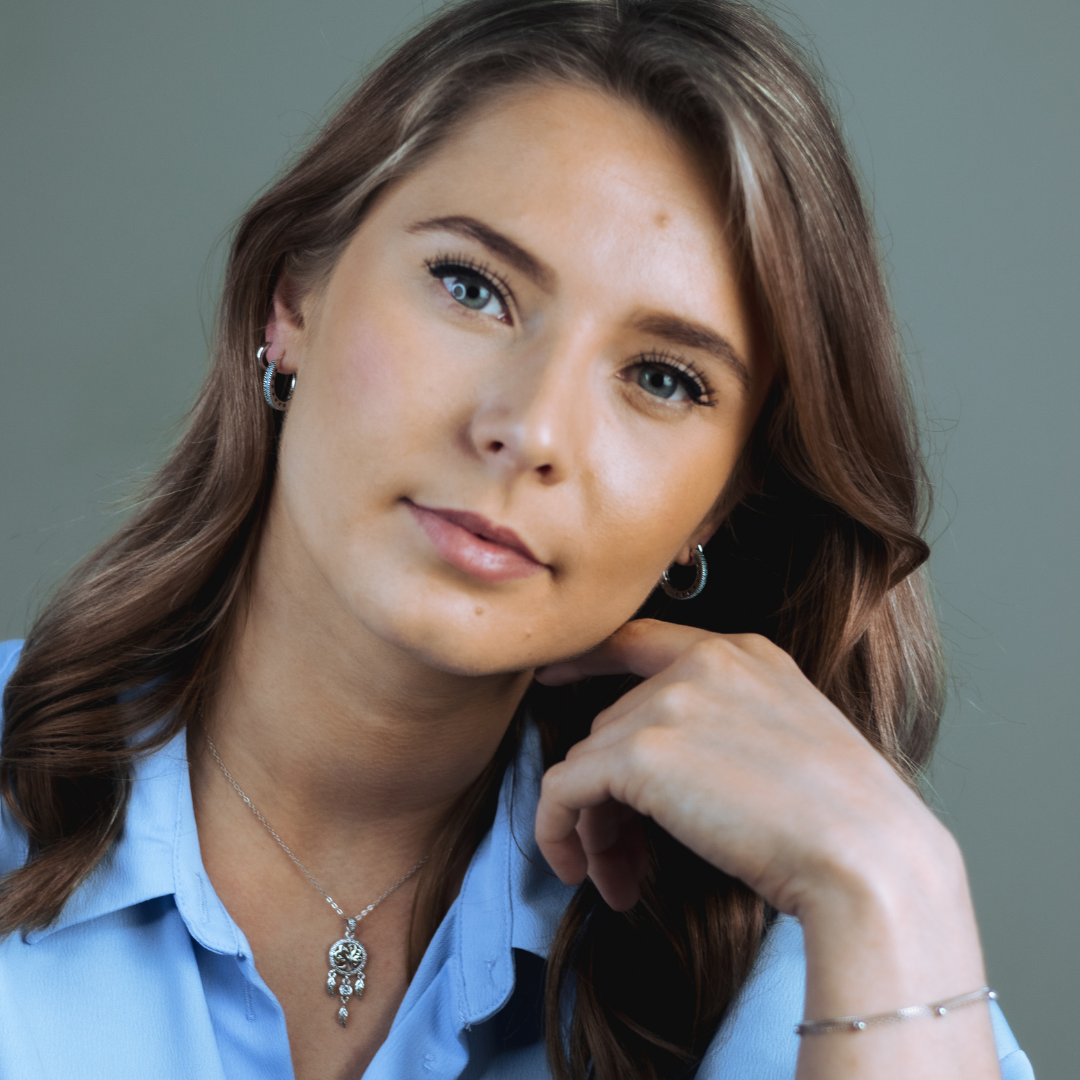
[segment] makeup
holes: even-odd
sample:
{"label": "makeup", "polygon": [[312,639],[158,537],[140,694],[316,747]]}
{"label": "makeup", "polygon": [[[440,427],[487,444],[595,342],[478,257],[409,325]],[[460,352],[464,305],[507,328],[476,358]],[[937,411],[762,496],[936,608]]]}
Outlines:
{"label": "makeup", "polygon": [[528,577],[547,569],[512,530],[496,525],[480,515],[465,511],[423,507],[405,499],[406,505],[441,557],[457,569],[485,581],[498,582]]}

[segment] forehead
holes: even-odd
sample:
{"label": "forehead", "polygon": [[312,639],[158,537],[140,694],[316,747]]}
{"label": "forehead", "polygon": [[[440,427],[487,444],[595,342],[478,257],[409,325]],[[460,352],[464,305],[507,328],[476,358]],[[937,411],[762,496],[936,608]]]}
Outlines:
{"label": "forehead", "polygon": [[[439,254],[471,261],[499,251],[499,245],[460,245],[463,230],[430,230],[432,223],[467,220],[518,249],[517,268],[526,262],[542,269],[531,278],[556,304],[531,310],[540,318],[560,317],[564,328],[605,327],[613,335],[625,335],[662,321],[697,325],[739,357],[743,381],[748,366],[755,378],[761,365],[746,291],[727,236],[716,184],[677,138],[641,109],[599,91],[557,84],[516,89],[482,108],[413,172],[385,193],[360,229],[338,267],[360,269],[388,256],[409,262]],[[463,232],[475,241],[477,228]]]}
{"label": "forehead", "polygon": [[403,183],[403,193],[421,202],[465,201],[539,238],[573,239],[599,253],[610,247],[645,254],[652,244],[679,244],[686,253],[714,262],[726,259],[722,211],[715,187],[681,141],[638,107],[597,90],[567,84],[516,87],[482,108],[441,145],[432,158]]}

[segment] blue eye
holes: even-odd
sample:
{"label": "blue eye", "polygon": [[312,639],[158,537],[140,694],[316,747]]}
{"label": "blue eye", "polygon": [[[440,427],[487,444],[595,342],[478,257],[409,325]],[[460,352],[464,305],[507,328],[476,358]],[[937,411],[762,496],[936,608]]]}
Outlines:
{"label": "blue eye", "polygon": [[429,272],[441,282],[451,297],[469,310],[494,316],[502,321],[508,321],[508,312],[503,293],[487,274],[458,262],[442,260],[429,264]]}
{"label": "blue eye", "polygon": [[651,353],[640,359],[631,369],[631,379],[651,396],[672,402],[689,402],[702,405],[715,404],[710,399],[711,389],[704,376],[692,366],[675,357],[668,358],[661,354]]}
{"label": "blue eye", "polygon": [[480,278],[474,275],[457,274],[447,276],[442,279],[447,289],[453,297],[465,306],[475,310],[482,310],[490,301],[493,295],[492,290],[486,286]]}
{"label": "blue eye", "polygon": [[681,389],[684,397],[688,396],[682,383],[671,371],[653,364],[641,364],[638,369],[636,380],[639,386],[655,396],[671,400]]}

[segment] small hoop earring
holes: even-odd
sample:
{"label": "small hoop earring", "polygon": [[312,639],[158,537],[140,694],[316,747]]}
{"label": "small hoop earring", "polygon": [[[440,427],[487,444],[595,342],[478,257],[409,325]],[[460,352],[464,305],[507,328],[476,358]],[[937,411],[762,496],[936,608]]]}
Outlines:
{"label": "small hoop earring", "polygon": [[668,569],[663,572],[660,582],[661,587],[669,597],[679,600],[689,600],[695,598],[704,590],[708,575],[708,569],[702,546],[698,545],[691,553],[696,570],[696,577],[693,585],[684,590],[677,589],[670,582]]}
{"label": "small hoop earring", "polygon": [[257,362],[266,365],[262,378],[262,385],[263,395],[268,405],[274,410],[284,412],[294,392],[296,381],[296,374],[290,374],[288,391],[284,399],[280,398],[276,390],[277,362],[266,363],[266,354],[270,346],[269,343],[264,343],[257,352],[256,357]]}

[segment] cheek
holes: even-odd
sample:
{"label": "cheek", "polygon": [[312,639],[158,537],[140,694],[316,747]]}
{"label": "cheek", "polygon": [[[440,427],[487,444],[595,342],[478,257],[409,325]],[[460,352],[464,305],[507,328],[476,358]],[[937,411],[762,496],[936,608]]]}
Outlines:
{"label": "cheek", "polygon": [[353,548],[375,508],[392,499],[392,473],[406,446],[423,431],[413,429],[415,411],[409,407],[417,395],[402,367],[394,364],[394,355],[400,351],[400,334],[394,344],[376,327],[359,327],[346,338],[318,344],[305,359],[283,431],[279,471],[281,493],[298,534],[317,563],[334,577],[332,566]]}
{"label": "cheek", "polygon": [[424,449],[436,438],[444,437],[454,411],[448,397],[451,380],[439,379],[439,365],[430,363],[437,343],[429,342],[422,333],[388,311],[381,317],[344,327],[333,339],[317,343],[318,352],[313,352],[295,407],[296,416],[289,415],[290,441],[317,451],[318,462],[308,460],[312,470],[334,475],[344,491],[369,487],[397,463]]}
{"label": "cheek", "polygon": [[674,437],[627,439],[624,432],[612,432],[594,457],[605,464],[590,477],[592,491],[585,496],[595,509],[588,535],[587,555],[580,567],[594,595],[618,597],[619,605],[635,611],[682,546],[708,516],[733,469],[741,444],[736,436],[719,429],[705,428],[694,438]]}
{"label": "cheek", "polygon": [[423,383],[415,366],[407,362],[411,343],[401,330],[394,332],[377,320],[356,327],[345,337],[331,343],[313,374],[318,384],[313,390],[317,406],[331,438],[337,438],[347,447],[353,448],[348,464],[355,465],[362,459],[366,468],[391,448],[385,442],[390,432],[408,436],[411,419],[423,395]]}

